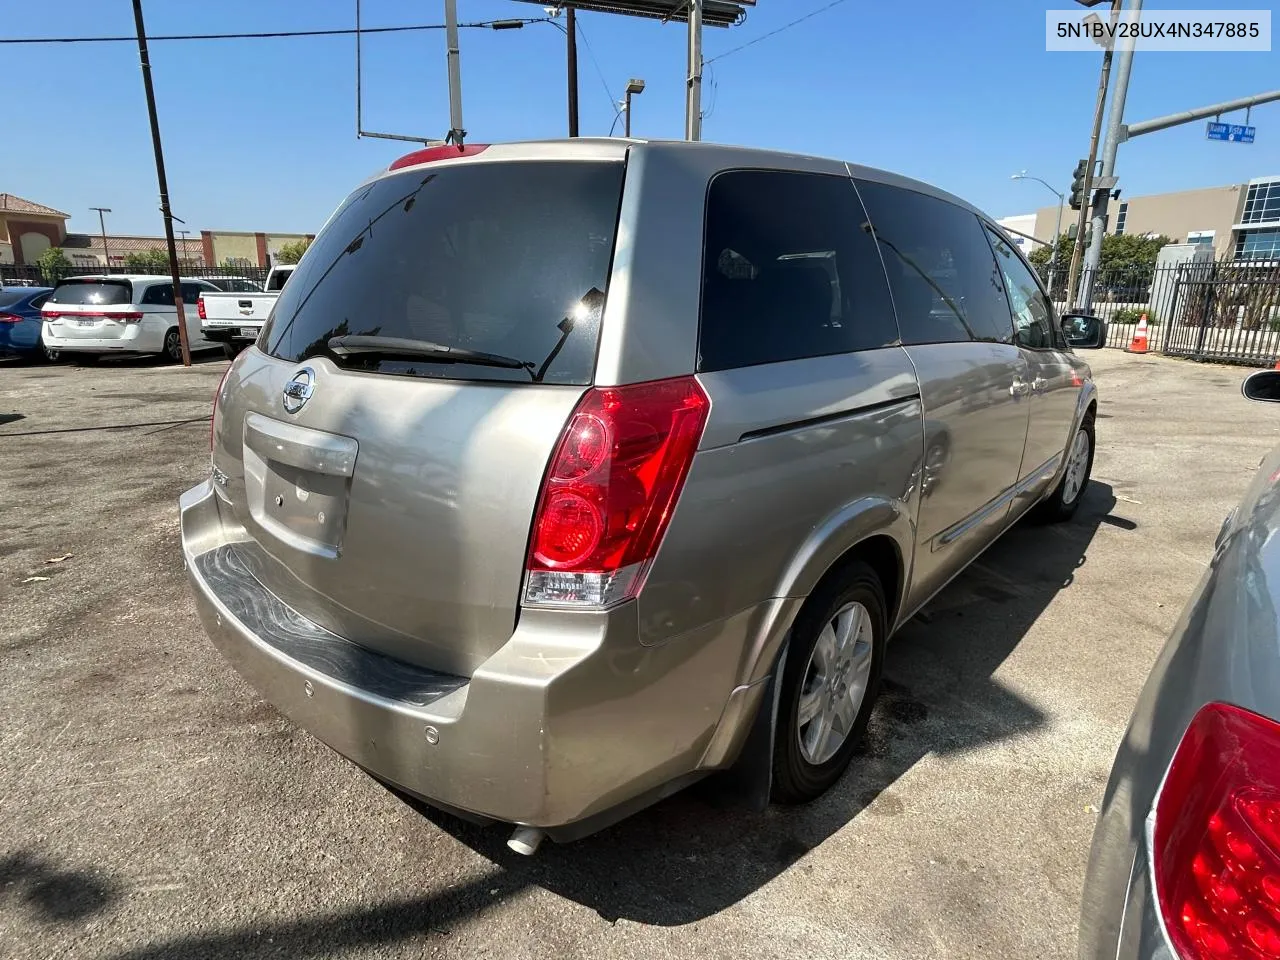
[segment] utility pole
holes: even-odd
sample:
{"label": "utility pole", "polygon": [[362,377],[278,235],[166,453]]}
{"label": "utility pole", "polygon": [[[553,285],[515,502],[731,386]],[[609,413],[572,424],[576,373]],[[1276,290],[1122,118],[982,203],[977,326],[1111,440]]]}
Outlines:
{"label": "utility pole", "polygon": [[104,254],[104,263],[109,273],[110,263],[104,214],[112,212],[111,208],[92,207],[90,209],[99,213],[101,238],[102,239]]}
{"label": "utility pole", "polygon": [[170,206],[160,133],[154,95],[141,0],[133,0],[132,4],[137,34],[140,60],[152,136],[159,191],[160,206],[164,223],[173,291],[173,298],[177,315],[182,364],[187,367],[191,366],[189,338],[187,331],[173,228],[173,219]]}
{"label": "utility pole", "polygon": [[567,5],[566,10],[567,91],[568,115],[568,137],[573,138],[579,137],[578,72],[576,20],[576,13],[573,5]]}
{"label": "utility pole", "polygon": [[702,62],[701,47],[703,0],[688,0],[688,66],[685,139],[691,141],[701,140],[701,100]]}
{"label": "utility pole", "polygon": [[[1084,259],[1084,289],[1081,298],[1082,309],[1087,313],[1091,308],[1096,275],[1100,265],[1103,239],[1106,230],[1108,204],[1112,187],[1117,149],[1122,135],[1123,119],[1136,39],[1130,34],[1123,40],[1116,66],[1116,81],[1111,93],[1107,116],[1107,127],[1103,148],[1100,174],[1105,186],[1095,192],[1092,210],[1092,233],[1088,249]],[[1142,0],[1127,0],[1126,21],[1136,23],[1141,11]]]}
{"label": "utility pole", "polygon": [[[1083,198],[1077,221],[1077,231],[1068,276],[1067,305],[1070,310],[1076,306],[1080,270],[1089,211],[1089,201],[1093,188],[1092,180],[1094,171],[1113,54],[1113,49],[1109,45],[1104,53],[1096,101],[1089,151],[1087,159],[1083,187]],[[1112,0],[1110,19],[1113,35],[1118,16],[1121,0]]]}
{"label": "utility pole", "polygon": [[460,67],[460,49],[456,0],[445,0],[450,118],[451,128],[445,140],[460,148],[464,145],[466,131],[463,127],[462,112]]}

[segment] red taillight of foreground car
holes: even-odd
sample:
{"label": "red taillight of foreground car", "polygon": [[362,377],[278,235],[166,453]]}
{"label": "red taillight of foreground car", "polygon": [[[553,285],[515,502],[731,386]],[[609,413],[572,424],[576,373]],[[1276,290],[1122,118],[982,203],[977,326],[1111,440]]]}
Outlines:
{"label": "red taillight of foreground car", "polygon": [[581,399],[560,438],[543,485],[533,523],[524,602],[603,607],[636,595],[659,547],[706,424],[711,402],[693,376],[626,386],[591,388]]}
{"label": "red taillight of foreground car", "polygon": [[205,303],[203,295],[198,296],[197,306],[198,318],[201,320],[207,320]]}
{"label": "red taillight of foreground car", "polygon": [[10,313],[0,312],[0,324],[15,324],[21,322],[23,318],[19,316]]}
{"label": "red taillight of foreground car", "polygon": [[1213,958],[1280,958],[1280,724],[1230,704],[1211,703],[1197,712],[1177,750],[1156,803],[1152,849],[1157,897],[1165,927],[1179,957],[1189,960]]}

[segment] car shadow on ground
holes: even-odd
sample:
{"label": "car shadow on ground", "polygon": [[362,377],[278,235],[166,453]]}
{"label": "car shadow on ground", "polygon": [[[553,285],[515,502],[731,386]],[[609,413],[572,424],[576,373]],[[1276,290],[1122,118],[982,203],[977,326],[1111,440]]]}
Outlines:
{"label": "car shadow on ground", "polygon": [[535,857],[523,858],[506,850],[507,828],[475,826],[444,813],[417,807],[438,826],[499,865],[522,883],[534,884],[596,910],[602,917],[662,925],[688,924],[724,910],[769,881],[874,803],[876,815],[898,815],[903,803],[887,789],[924,756],[959,752],[1003,740],[1046,724],[1046,716],[992,676],[1061,589],[1070,589],[1100,523],[1107,522],[1116,501],[1108,484],[1091,482],[1073,522],[1046,527],[1023,522],[1008,532],[895,636],[887,653],[883,690],[854,766],[830,792],[809,805],[756,812],[725,806],[712,778],[591,837],[566,846],[545,843]]}

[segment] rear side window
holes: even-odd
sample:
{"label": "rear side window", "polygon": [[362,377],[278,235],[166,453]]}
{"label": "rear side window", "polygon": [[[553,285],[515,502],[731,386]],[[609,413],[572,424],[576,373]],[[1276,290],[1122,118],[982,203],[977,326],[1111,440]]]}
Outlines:
{"label": "rear side window", "polygon": [[181,293],[184,304],[195,305],[198,301],[200,294],[204,292],[216,292],[216,288],[208,287],[195,283],[184,283],[181,284]]}
{"label": "rear side window", "polygon": [[851,181],[845,177],[780,171],[734,171],[720,174],[711,183],[707,202],[701,319],[699,333],[699,370],[712,371],[883,347],[898,339],[883,270],[860,203]]}
{"label": "rear side window", "polygon": [[975,340],[1011,343],[1014,334],[1000,274],[978,218],[974,214],[944,200],[904,188],[859,179],[858,190],[870,216],[888,276],[904,344],[918,344]]}
{"label": "rear side window", "polygon": [[[612,255],[624,170],[622,162],[520,162],[483,163],[407,170],[365,185],[348,199],[317,238],[280,293],[262,339],[271,354],[291,362],[322,354],[340,364],[370,371],[457,379],[530,381],[537,370],[548,383],[587,385],[593,376],[601,312]],[[363,352],[338,357],[327,344],[344,335],[414,340],[419,356]],[[462,350],[515,361],[511,368],[487,362],[462,362]],[[436,346],[459,352],[459,362],[448,362],[448,354],[420,355]]]}
{"label": "rear side window", "polygon": [[170,306],[174,305],[172,283],[150,285],[141,297],[140,304]]}
{"label": "rear side window", "polygon": [[70,279],[59,282],[47,302],[68,305],[116,305],[132,303],[132,283],[125,280],[86,280]]}
{"label": "rear side window", "polygon": [[269,277],[266,288],[266,292],[273,292],[281,290],[291,274],[292,270],[288,272],[273,272]]}

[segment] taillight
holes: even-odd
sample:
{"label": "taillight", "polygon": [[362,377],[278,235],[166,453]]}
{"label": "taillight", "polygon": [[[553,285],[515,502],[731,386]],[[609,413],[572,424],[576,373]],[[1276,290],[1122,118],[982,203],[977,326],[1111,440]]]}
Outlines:
{"label": "taillight", "polygon": [[198,318],[201,320],[207,320],[205,303],[203,295],[199,295],[197,303],[198,313]]}
{"label": "taillight", "polygon": [[10,313],[0,312],[0,324],[13,324],[21,322],[23,318],[19,316]]}
{"label": "taillight", "polygon": [[139,322],[144,316],[142,312],[109,312],[99,315],[105,318],[125,322]]}
{"label": "taillight", "polygon": [[542,487],[533,523],[524,598],[525,602],[564,605],[605,606],[636,595],[665,532],[706,423],[711,403],[694,377],[685,377],[626,386],[592,388],[582,397],[561,436]]}
{"label": "taillight", "polygon": [[47,321],[52,321],[58,319],[62,316],[61,312],[46,310],[42,312],[42,320]]}
{"label": "taillight", "polygon": [[234,360],[228,365],[221,378],[213,398],[213,405],[211,415],[211,422],[209,440],[211,459],[213,454],[215,433],[219,410],[219,403],[223,387],[228,376],[234,364]]}
{"label": "taillight", "polygon": [[1165,928],[1178,956],[1187,960],[1213,958],[1280,958],[1280,724],[1230,704],[1212,703],[1202,708],[1191,722],[1177,750],[1156,803],[1152,836],[1152,860],[1158,901]]}

